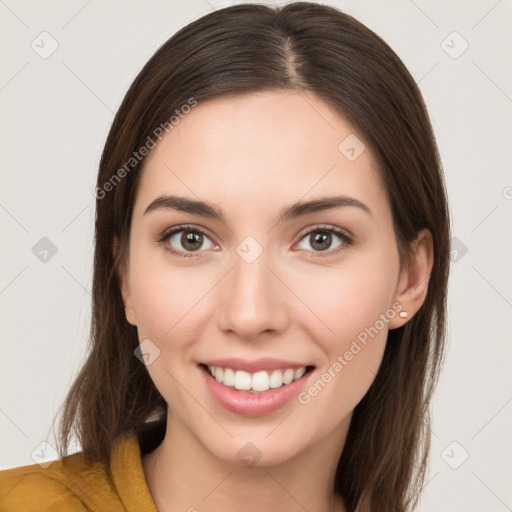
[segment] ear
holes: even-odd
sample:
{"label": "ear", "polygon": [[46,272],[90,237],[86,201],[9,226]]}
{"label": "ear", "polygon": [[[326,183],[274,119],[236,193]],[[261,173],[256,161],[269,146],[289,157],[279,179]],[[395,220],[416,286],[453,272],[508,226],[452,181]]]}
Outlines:
{"label": "ear", "polygon": [[411,244],[409,249],[410,259],[410,265],[402,270],[397,287],[395,297],[395,301],[399,302],[402,307],[399,311],[407,313],[407,318],[402,318],[399,313],[389,322],[389,329],[394,329],[402,326],[410,320],[423,304],[426,297],[434,258],[433,241],[431,233],[428,229],[424,229],[419,232],[417,237]]}
{"label": "ear", "polygon": [[[123,257],[117,266],[116,272],[124,305],[126,319],[131,325],[135,326],[137,325],[136,321],[135,310],[134,310],[131,292],[129,276],[129,266],[127,261],[127,257]],[[113,248],[114,262],[117,262],[117,260],[119,249],[119,240],[115,236]]]}

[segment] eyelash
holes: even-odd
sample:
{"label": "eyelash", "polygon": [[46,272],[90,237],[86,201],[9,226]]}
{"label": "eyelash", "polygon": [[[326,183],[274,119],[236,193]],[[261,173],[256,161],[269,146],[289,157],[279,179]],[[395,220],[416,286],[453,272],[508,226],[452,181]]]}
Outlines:
{"label": "eyelash", "polygon": [[[299,242],[311,234],[318,232],[326,232],[334,234],[340,238],[342,242],[336,249],[328,251],[306,251],[311,252],[320,257],[326,257],[336,255],[345,248],[353,244],[353,240],[344,230],[330,226],[316,226],[316,227],[306,232],[300,237]],[[189,225],[180,225],[169,229],[163,232],[157,241],[161,244],[168,241],[173,235],[182,231],[188,231],[202,234],[204,236],[210,238],[208,234],[203,230],[195,226]],[[166,245],[165,249],[174,255],[186,258],[190,258],[197,257],[201,251],[191,252],[186,252],[177,250],[168,245]]]}

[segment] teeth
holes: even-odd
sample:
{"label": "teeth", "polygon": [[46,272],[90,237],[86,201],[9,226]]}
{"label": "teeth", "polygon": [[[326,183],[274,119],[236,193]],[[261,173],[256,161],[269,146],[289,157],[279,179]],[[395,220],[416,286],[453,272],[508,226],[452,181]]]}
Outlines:
{"label": "teeth", "polygon": [[222,382],[227,386],[232,387],[235,385],[235,373],[232,369],[228,368],[226,368],[224,372],[223,378]]}
{"label": "teeth", "polygon": [[306,370],[305,366],[296,370],[294,376],[294,380],[296,380],[303,376]]}
{"label": "teeth", "polygon": [[293,381],[295,372],[293,369],[288,369],[284,372],[283,377],[283,384],[289,384]]}
{"label": "teeth", "polygon": [[265,371],[261,371],[256,373],[252,377],[252,390],[261,392],[269,390],[270,385],[270,379],[268,373]]}
{"label": "teeth", "polygon": [[270,388],[277,388],[282,386],[283,382],[283,376],[282,371],[278,370],[274,370],[270,376]]}
{"label": "teeth", "polygon": [[251,388],[251,377],[250,373],[243,371],[237,371],[235,374],[235,383],[234,385],[236,389],[241,390],[250,390]]}
{"label": "teeth", "polygon": [[219,382],[228,387],[234,387],[234,389],[255,392],[264,392],[270,389],[274,389],[290,383],[301,378],[306,373],[306,366],[295,370],[290,368],[281,370],[279,369],[273,370],[270,374],[266,371],[260,371],[253,374],[242,370],[237,371],[227,368],[208,366],[209,373]]}

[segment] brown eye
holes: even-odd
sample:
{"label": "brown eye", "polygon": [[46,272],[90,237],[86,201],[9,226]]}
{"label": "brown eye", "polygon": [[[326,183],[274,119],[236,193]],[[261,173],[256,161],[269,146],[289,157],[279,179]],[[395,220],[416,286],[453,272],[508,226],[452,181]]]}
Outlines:
{"label": "brown eye", "polygon": [[207,249],[217,247],[203,231],[197,228],[184,226],[179,226],[167,231],[160,237],[159,242],[164,243],[166,249],[172,253],[180,256],[189,257],[195,256],[195,253],[202,253],[201,249]]}
{"label": "brown eye", "polygon": [[[301,244],[307,242],[313,253],[326,253],[325,256],[334,254],[341,250],[352,243],[352,239],[342,230],[334,227],[328,227],[324,228],[314,228],[301,237]],[[339,240],[335,246],[331,245],[336,242],[336,238]],[[308,247],[300,247],[298,248],[309,250]],[[325,254],[318,254],[322,256]]]}
{"label": "brown eye", "polygon": [[313,248],[320,251],[328,250],[332,242],[332,235],[327,232],[317,232],[310,235],[310,243]]}
{"label": "brown eye", "polygon": [[180,242],[185,250],[195,251],[200,248],[203,242],[203,237],[202,233],[195,232],[188,230],[184,231],[180,239]]}

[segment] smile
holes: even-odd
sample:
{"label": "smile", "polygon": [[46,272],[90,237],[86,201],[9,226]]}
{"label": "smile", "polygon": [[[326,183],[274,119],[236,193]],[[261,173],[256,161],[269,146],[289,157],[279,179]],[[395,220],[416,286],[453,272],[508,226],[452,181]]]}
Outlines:
{"label": "smile", "polygon": [[202,378],[210,395],[218,404],[229,412],[244,416],[262,416],[278,410],[293,400],[304,389],[315,370],[315,366],[272,359],[263,359],[253,362],[232,359],[203,362],[198,364]]}
{"label": "smile", "polygon": [[249,391],[253,393],[259,393],[278,388],[291,383],[299,379],[306,373],[307,369],[305,366],[297,369],[290,368],[286,369],[276,369],[272,371],[260,371],[253,373],[241,370],[237,370],[213,366],[207,366],[210,375],[225,386],[234,389],[241,391]]}

